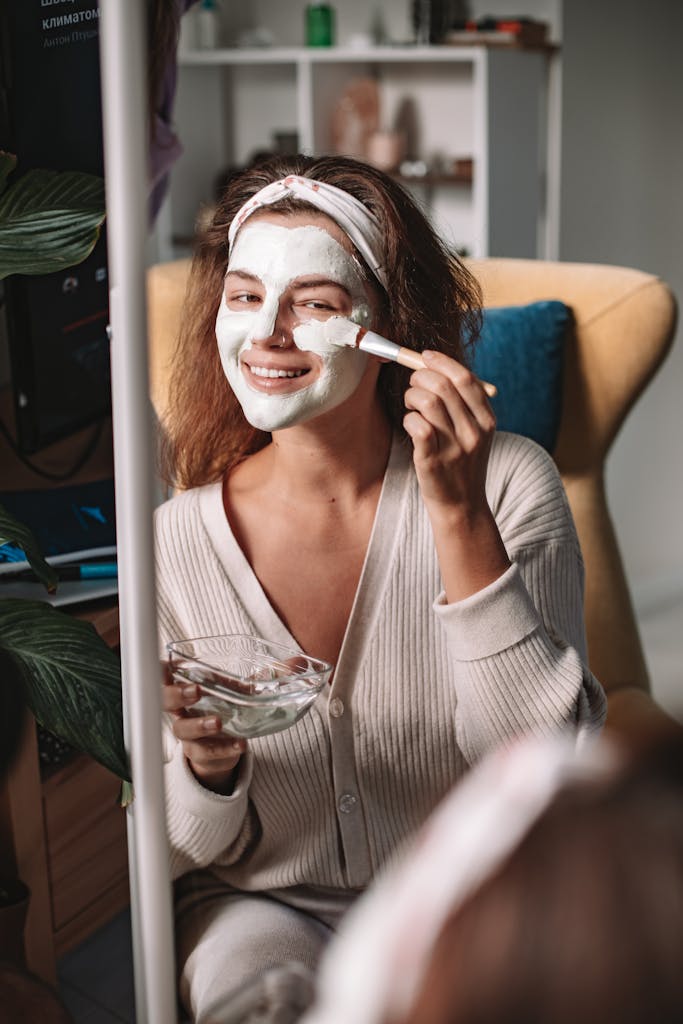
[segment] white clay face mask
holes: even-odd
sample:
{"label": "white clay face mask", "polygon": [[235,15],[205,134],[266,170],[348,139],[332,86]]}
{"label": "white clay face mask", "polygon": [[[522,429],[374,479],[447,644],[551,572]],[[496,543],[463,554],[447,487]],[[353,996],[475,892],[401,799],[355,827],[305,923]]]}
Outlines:
{"label": "white clay face mask", "polygon": [[[369,326],[371,317],[367,293],[359,267],[353,257],[324,228],[309,226],[288,228],[260,220],[245,225],[238,235],[230,256],[228,272],[240,272],[258,279],[263,301],[245,304],[245,311],[228,307],[224,293],[216,320],[216,336],[223,369],[248,421],[255,427],[269,432],[298,424],[336,407],[356,390],[367,365],[367,355],[354,349],[333,344],[315,326],[322,312],[303,308],[296,312],[306,330],[293,327],[292,335],[298,351],[313,354],[302,360],[308,371],[287,381],[287,393],[266,393],[249,384],[249,371],[241,360],[246,352],[268,353],[268,360],[277,370],[278,344],[257,345],[272,338],[283,293],[298,279],[312,278],[328,280],[342,286],[350,296],[351,312],[346,315],[360,326]],[[292,360],[293,349],[290,345],[281,350],[283,366],[298,374]]]}

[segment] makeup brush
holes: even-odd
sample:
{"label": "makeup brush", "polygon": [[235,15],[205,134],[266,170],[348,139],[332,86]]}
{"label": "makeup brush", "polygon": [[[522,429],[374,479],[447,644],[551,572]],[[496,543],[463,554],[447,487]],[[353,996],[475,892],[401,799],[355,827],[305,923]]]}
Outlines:
{"label": "makeup brush", "polygon": [[[330,343],[341,346],[355,347],[370,354],[392,361],[413,369],[427,368],[420,353],[400,345],[341,316],[335,316],[316,326],[323,329],[325,340]],[[489,382],[479,381],[488,397],[494,397],[497,393],[497,387]],[[301,331],[303,327],[299,327],[296,332]]]}

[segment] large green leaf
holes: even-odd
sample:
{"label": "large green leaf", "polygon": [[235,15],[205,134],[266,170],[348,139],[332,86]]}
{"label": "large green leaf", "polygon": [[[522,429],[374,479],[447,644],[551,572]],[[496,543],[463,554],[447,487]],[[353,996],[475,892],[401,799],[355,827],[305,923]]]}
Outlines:
{"label": "large green leaf", "polygon": [[[48,274],[79,263],[89,255],[97,241],[105,214],[104,182],[100,177],[78,172],[60,172],[44,170],[30,170],[0,194],[0,279],[15,273],[34,275]],[[6,162],[0,160],[0,185]]]}
{"label": "large green leaf", "polygon": [[49,592],[55,592],[58,581],[58,574],[43,557],[36,539],[30,529],[18,521],[0,505],[0,545],[11,544],[21,549],[39,580],[44,583]]}
{"label": "large green leaf", "polygon": [[6,652],[13,671],[4,671],[0,686],[21,686],[27,703],[39,723],[72,746],[87,753],[123,779],[131,779],[123,741],[123,728],[120,661],[100,637],[92,625],[62,612],[47,603],[17,599],[0,599],[0,648]]}

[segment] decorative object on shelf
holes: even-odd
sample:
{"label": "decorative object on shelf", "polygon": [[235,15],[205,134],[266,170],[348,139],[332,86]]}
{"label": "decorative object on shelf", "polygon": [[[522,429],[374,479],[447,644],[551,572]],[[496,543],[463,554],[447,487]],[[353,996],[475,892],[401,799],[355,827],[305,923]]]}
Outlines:
{"label": "decorative object on shelf", "polygon": [[428,173],[428,167],[426,162],[421,159],[412,159],[402,161],[399,168],[400,173],[403,177],[417,180],[425,178]]}
{"label": "decorative object on shelf", "polygon": [[406,152],[406,143],[405,136],[399,132],[387,130],[374,132],[367,138],[366,151],[366,158],[369,163],[386,172],[395,171],[399,166]]}
{"label": "decorative object on shelf", "polygon": [[334,153],[366,160],[368,138],[379,128],[379,94],[376,80],[368,76],[351,78],[340,96],[332,112],[331,119],[331,133]]}
{"label": "decorative object on shelf", "polygon": [[182,56],[186,55],[196,48],[197,44],[196,10],[191,8],[185,11],[180,20],[178,39],[178,54]]}
{"label": "decorative object on shelf", "polygon": [[307,5],[305,12],[305,38],[307,46],[334,46],[335,27],[334,22],[334,10],[331,5],[322,3],[313,3]]}
{"label": "decorative object on shelf", "polygon": [[548,45],[548,24],[532,18],[523,17],[506,18],[488,16],[473,20],[462,18],[453,20],[443,39],[445,43],[452,45],[472,44],[477,45],[515,45],[521,47],[540,47]]}
{"label": "decorative object on shelf", "polygon": [[216,49],[220,44],[220,31],[218,10],[216,0],[200,0],[200,5],[196,12],[196,38],[197,46],[201,49]]}
{"label": "decorative object on shelf", "polygon": [[371,48],[374,44],[373,36],[369,33],[363,32],[357,32],[349,36],[347,43],[348,48],[354,50],[363,50]]}
{"label": "decorative object on shelf", "polygon": [[418,45],[437,44],[443,42],[446,35],[453,26],[466,23],[468,19],[468,4],[462,0],[412,0],[411,5],[412,25],[414,33],[414,42]]}
{"label": "decorative object on shelf", "polygon": [[375,4],[372,13],[370,23],[370,34],[373,44],[377,46],[386,45],[389,41],[384,14],[381,4]]}
{"label": "decorative object on shelf", "polygon": [[399,101],[392,120],[392,129],[396,132],[402,134],[405,140],[405,149],[403,157],[409,160],[417,160],[421,155],[421,118],[415,96],[407,93]]}
{"label": "decorative object on shelf", "polygon": [[400,173],[406,177],[422,177],[433,185],[443,184],[462,185],[471,184],[473,179],[474,162],[472,157],[456,157],[440,152],[434,152],[427,161],[403,161],[400,168]]}
{"label": "decorative object on shelf", "polygon": [[452,166],[452,174],[459,180],[472,182],[474,173],[474,162],[472,157],[460,157],[453,159]]}

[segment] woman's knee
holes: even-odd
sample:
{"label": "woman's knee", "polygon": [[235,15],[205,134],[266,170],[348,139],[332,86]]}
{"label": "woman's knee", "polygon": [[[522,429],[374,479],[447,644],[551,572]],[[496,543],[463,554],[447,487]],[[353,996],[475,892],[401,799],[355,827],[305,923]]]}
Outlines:
{"label": "woman's knee", "polygon": [[177,950],[181,1000],[197,1023],[230,1019],[231,1003],[237,1008],[239,1001],[280,1007],[277,1014],[262,1019],[277,1021],[296,1020],[296,1012],[301,1013],[308,998],[308,978],[316,967],[321,954],[332,933],[326,925],[310,915],[267,897],[230,894],[221,900],[204,901],[184,912],[177,924]]}

